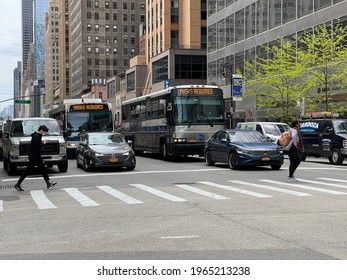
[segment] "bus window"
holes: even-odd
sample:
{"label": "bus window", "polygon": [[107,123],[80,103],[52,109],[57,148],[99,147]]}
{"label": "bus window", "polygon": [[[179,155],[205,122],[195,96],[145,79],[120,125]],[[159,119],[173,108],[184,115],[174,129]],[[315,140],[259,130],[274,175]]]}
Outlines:
{"label": "bus window", "polygon": [[140,106],[141,120],[145,120],[146,118],[146,110],[145,101],[142,101]]}
{"label": "bus window", "polygon": [[166,100],[164,99],[160,99],[159,102],[159,117],[161,117],[165,116],[166,102]]}
{"label": "bus window", "polygon": [[159,116],[159,112],[158,109],[159,109],[158,105],[159,99],[157,98],[153,98],[151,101],[152,114],[152,118],[157,118]]}

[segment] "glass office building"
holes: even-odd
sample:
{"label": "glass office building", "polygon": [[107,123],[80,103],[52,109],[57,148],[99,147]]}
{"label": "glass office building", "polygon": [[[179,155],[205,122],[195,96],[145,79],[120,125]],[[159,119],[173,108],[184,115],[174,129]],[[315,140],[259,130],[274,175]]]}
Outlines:
{"label": "glass office building", "polygon": [[[224,86],[227,84],[230,85],[230,72],[243,74],[245,60],[251,61],[256,59],[256,57],[265,57],[269,56],[262,46],[270,46],[275,43],[277,39],[284,38],[293,39],[293,35],[299,34],[305,30],[313,30],[314,26],[325,23],[330,24],[336,23],[338,19],[343,24],[347,24],[347,0],[209,0],[208,5],[208,84]],[[243,102],[236,102],[233,107],[234,115],[233,114],[234,123],[247,119],[246,112],[251,110],[255,110],[255,100],[243,100]],[[225,87],[225,98],[230,100],[230,87]],[[224,76],[229,71],[228,79],[226,80]],[[225,69],[227,65],[229,69]]]}

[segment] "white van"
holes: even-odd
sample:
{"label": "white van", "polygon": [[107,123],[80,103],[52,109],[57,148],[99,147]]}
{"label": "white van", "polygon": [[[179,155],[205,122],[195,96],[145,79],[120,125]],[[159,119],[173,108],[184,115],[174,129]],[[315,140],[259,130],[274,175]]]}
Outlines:
{"label": "white van", "polygon": [[281,134],[285,131],[290,129],[289,125],[285,123],[273,122],[241,122],[237,124],[236,128],[239,129],[250,130],[254,130],[258,131],[266,137],[270,139],[271,141],[276,142],[279,138]]}

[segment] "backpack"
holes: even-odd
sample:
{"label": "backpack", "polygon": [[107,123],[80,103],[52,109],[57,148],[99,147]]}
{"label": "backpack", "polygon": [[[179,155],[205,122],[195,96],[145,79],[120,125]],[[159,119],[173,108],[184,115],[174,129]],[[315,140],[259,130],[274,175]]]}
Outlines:
{"label": "backpack", "polygon": [[277,143],[279,143],[277,144],[285,147],[288,146],[289,142],[290,144],[291,138],[291,131],[289,130],[284,132],[283,132],[280,137]]}

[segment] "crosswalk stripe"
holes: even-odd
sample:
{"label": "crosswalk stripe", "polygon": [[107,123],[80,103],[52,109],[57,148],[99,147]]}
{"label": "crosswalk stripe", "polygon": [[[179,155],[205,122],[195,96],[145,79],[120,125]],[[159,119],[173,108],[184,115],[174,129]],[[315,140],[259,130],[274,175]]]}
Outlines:
{"label": "crosswalk stripe", "polygon": [[99,204],[82,193],[76,188],[64,188],[61,190],[63,190],[80,203],[82,206],[87,207],[99,206]]}
{"label": "crosswalk stripe", "polygon": [[103,191],[123,201],[128,204],[140,204],[144,202],[138,200],[123,193],[109,186],[98,186],[96,187]]}
{"label": "crosswalk stripe", "polygon": [[347,180],[343,180],[330,178],[316,178],[318,179],[332,181],[336,182],[347,183]]}
{"label": "crosswalk stripe", "polygon": [[32,198],[37,205],[38,207],[38,209],[53,209],[58,208],[47,198],[42,190],[31,190],[30,193]]}
{"label": "crosswalk stripe", "polygon": [[337,195],[342,195],[347,194],[342,192],[331,190],[320,188],[312,187],[296,183],[288,183],[271,180],[259,180],[261,181],[269,183],[273,183],[276,184],[289,186],[299,188],[316,191],[321,192],[323,192],[332,194]]}
{"label": "crosswalk stripe", "polygon": [[260,193],[250,191],[225,185],[218,184],[206,181],[201,181],[197,182],[200,183],[214,187],[215,187],[231,191],[244,194],[253,196],[261,198],[267,198],[272,197],[272,196]]}
{"label": "crosswalk stripe", "polygon": [[297,196],[311,196],[311,194],[310,194],[299,192],[289,190],[275,187],[259,184],[251,183],[235,180],[229,180],[230,182],[238,184],[247,185],[251,186],[265,189],[269,190],[274,191],[285,193]]}
{"label": "crosswalk stripe", "polygon": [[0,212],[4,211],[3,204],[3,200],[0,200]]}
{"label": "crosswalk stripe", "polygon": [[175,196],[169,194],[158,190],[147,186],[142,184],[130,184],[130,185],[148,192],[153,194],[155,195],[171,201],[177,202],[181,202],[186,201],[185,199]]}
{"label": "crosswalk stripe", "polygon": [[318,184],[328,186],[339,188],[347,189],[347,186],[339,185],[340,184],[329,183],[317,181],[311,180],[300,179],[300,181],[305,182],[316,184]]}
{"label": "crosswalk stripe", "polygon": [[199,189],[185,184],[176,184],[177,187],[193,192],[210,198],[218,200],[229,199],[229,198],[209,192],[202,190]]}

